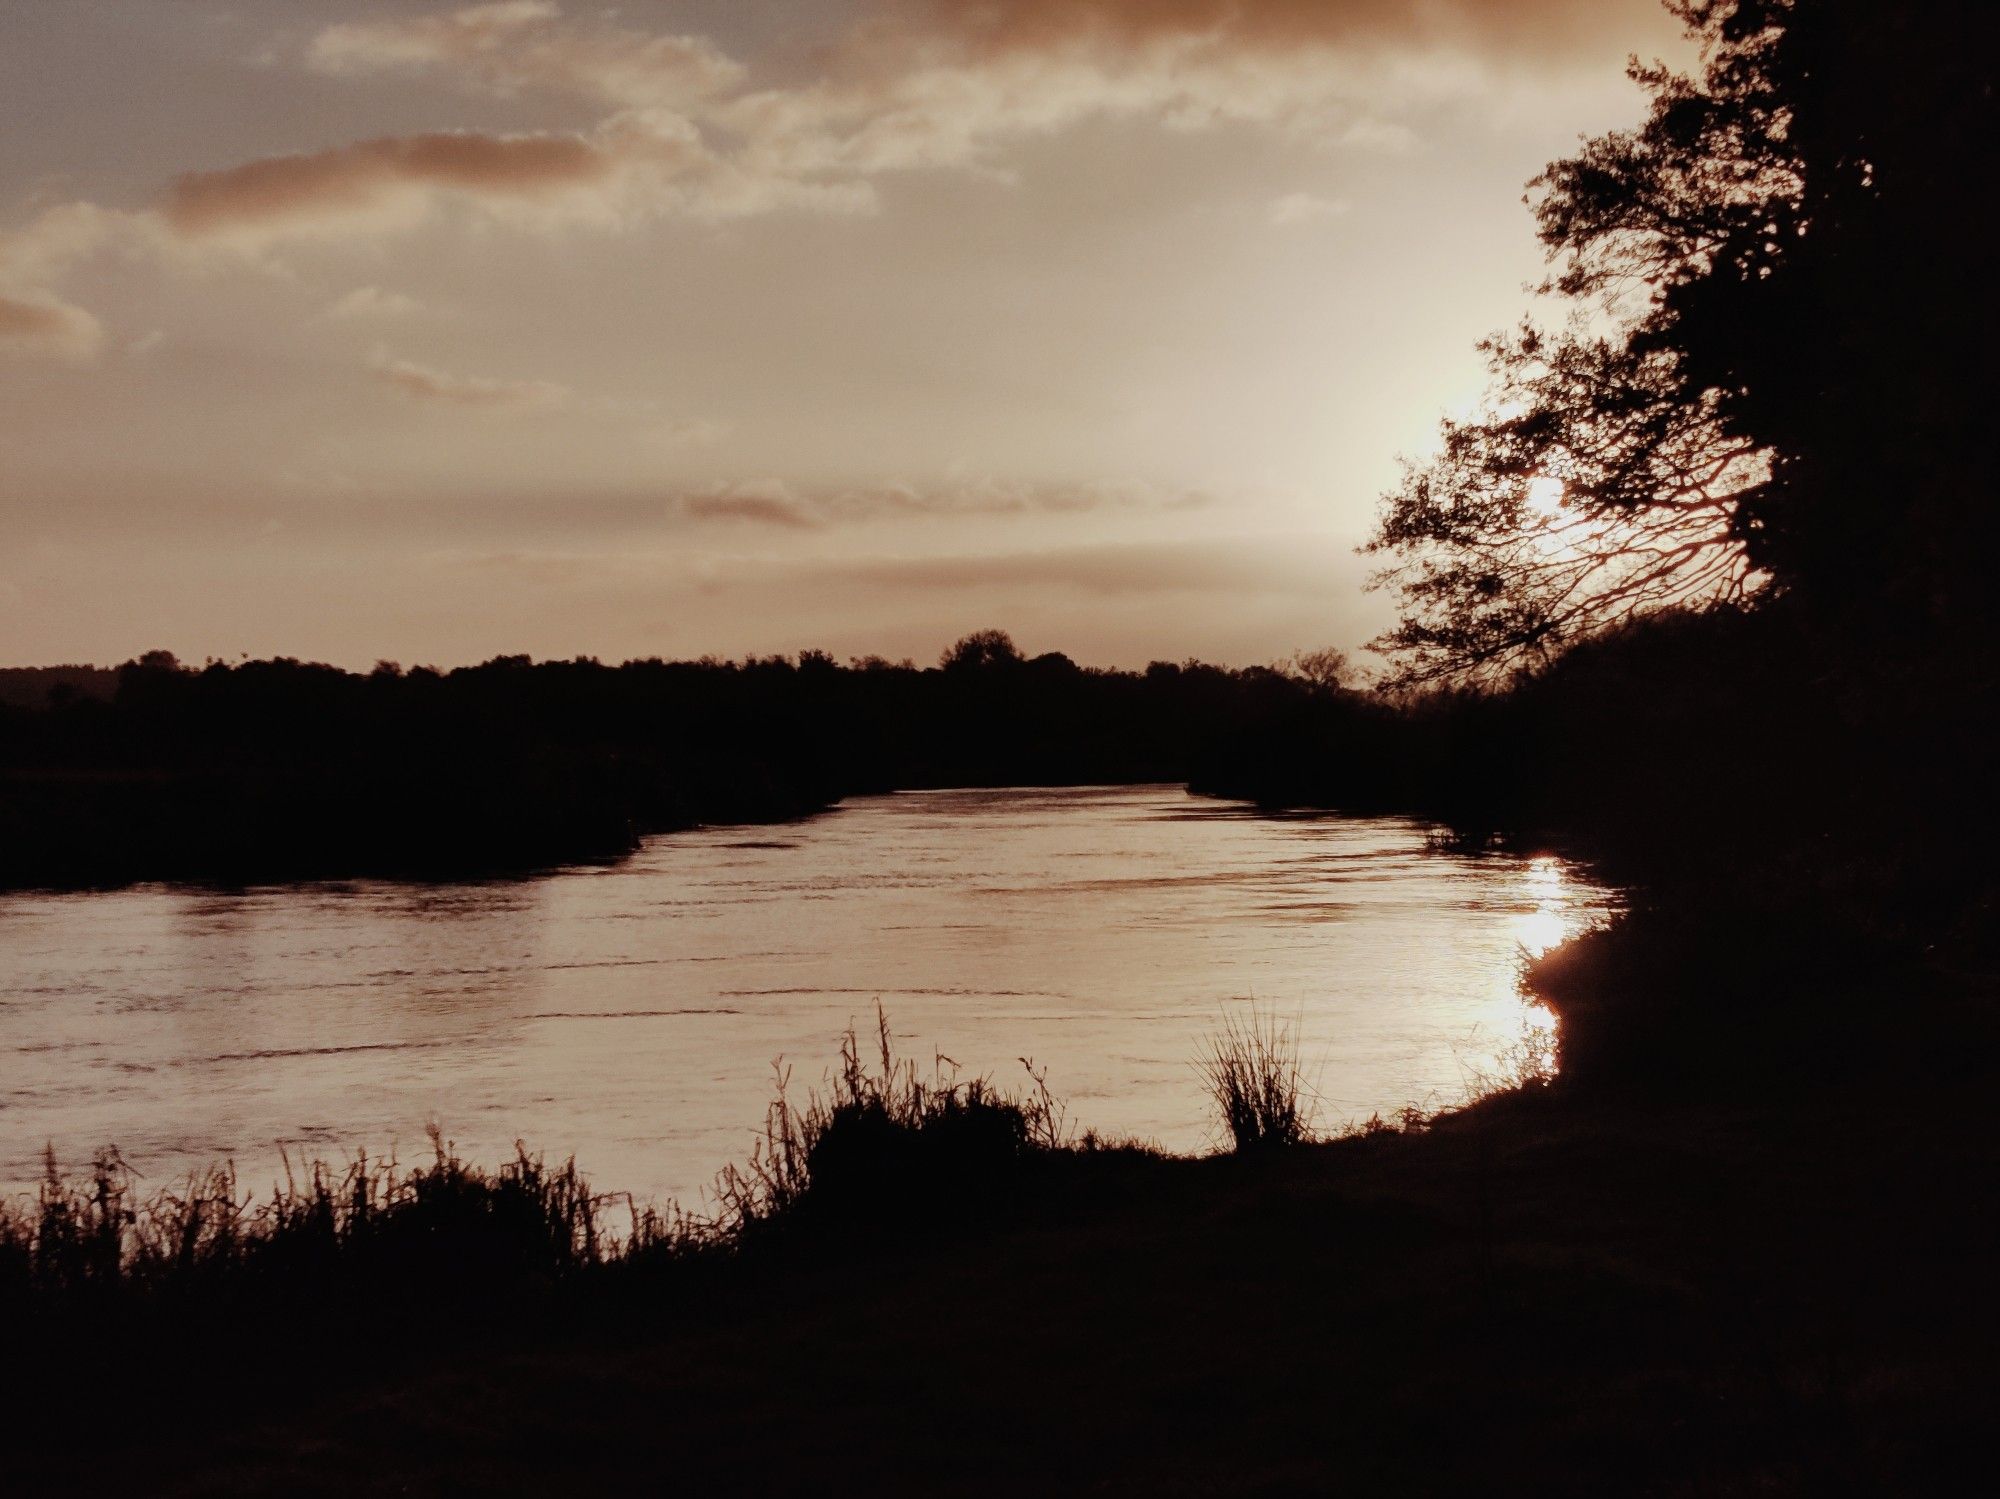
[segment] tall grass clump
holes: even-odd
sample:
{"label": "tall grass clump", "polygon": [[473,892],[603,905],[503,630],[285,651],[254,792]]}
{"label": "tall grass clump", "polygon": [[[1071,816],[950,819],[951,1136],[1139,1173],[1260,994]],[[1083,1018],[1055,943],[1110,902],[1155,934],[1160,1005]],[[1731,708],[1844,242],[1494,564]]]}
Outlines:
{"label": "tall grass clump", "polygon": [[775,1225],[836,1224],[849,1228],[903,1224],[937,1209],[980,1201],[1034,1153],[1064,1149],[1069,1142],[1066,1108],[1047,1090],[1046,1077],[1023,1058],[1034,1087],[1025,1094],[1007,1094],[984,1075],[960,1080],[956,1063],[937,1053],[927,1079],[913,1059],[897,1057],[886,1015],[878,1004],[871,1067],[853,1025],[841,1037],[838,1062],[825,1095],[811,1094],[802,1106],[791,1102],[788,1071],[781,1068],[763,1130],[746,1164],[725,1168],[716,1182],[719,1230],[736,1241],[757,1236]]}
{"label": "tall grass clump", "polygon": [[1219,1029],[1206,1039],[1195,1063],[1236,1153],[1246,1153],[1302,1143],[1310,1138],[1317,1104],[1301,1067],[1297,1025],[1251,1007],[1246,1013],[1224,1013]]}

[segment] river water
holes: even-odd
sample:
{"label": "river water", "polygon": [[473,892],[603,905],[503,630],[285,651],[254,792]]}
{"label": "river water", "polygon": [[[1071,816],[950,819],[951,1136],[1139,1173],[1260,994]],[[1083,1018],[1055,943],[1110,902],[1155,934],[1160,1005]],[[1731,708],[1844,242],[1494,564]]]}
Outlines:
{"label": "river water", "polygon": [[111,893],[0,895],[0,1190],[18,1191],[37,1176],[45,1144],[72,1166],[114,1143],[150,1187],[171,1186],[192,1167],[232,1158],[251,1189],[271,1180],[281,1151],[339,1155],[360,1147],[418,1158],[431,1121],[472,1158],[495,1163],[520,1139],[552,1156],[574,1154],[598,1186],[695,1203],[719,1166],[744,1155],[770,1095],[774,1058],[794,1068],[794,1088],[819,1083],[850,1018],[871,1027],[878,998],[906,1055],[1017,1083],[1028,1056],[1080,1125],[1190,1151],[1215,1141],[1191,1059],[1226,1009],[1251,1004],[1294,1023],[1327,1127],[1408,1106],[1436,1109],[1501,1078],[1550,1022],[1518,989],[1519,962],[1604,916],[1616,898],[1563,861],[1432,852],[1421,825],[1399,819],[1270,816],[1168,787],[917,793],[856,799],[821,817],[782,828],[705,830],[657,838],[624,863],[512,881],[433,886],[363,882],[223,891],[146,887]]}

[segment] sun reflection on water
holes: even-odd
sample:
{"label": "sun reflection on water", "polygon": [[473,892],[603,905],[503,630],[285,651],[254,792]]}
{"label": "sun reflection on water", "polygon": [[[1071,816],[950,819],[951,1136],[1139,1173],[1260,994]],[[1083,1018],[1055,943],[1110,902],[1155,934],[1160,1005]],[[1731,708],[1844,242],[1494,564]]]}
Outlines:
{"label": "sun reflection on water", "polygon": [[1574,877],[1560,858],[1540,855],[1521,865],[1521,907],[1510,923],[1520,962],[1498,982],[1489,1014],[1491,1023],[1480,1027],[1460,1064],[1466,1076],[1467,1101],[1531,1081],[1551,1079],[1559,1069],[1559,1019],[1550,1006],[1525,988],[1525,966],[1601,922],[1609,908],[1602,891]]}
{"label": "sun reflection on water", "polygon": [[1567,884],[1561,861],[1551,856],[1543,856],[1530,860],[1524,872],[1527,898],[1533,903],[1532,908],[1517,918],[1515,925],[1516,940],[1528,958],[1536,958],[1575,935],[1578,927],[1575,899]]}

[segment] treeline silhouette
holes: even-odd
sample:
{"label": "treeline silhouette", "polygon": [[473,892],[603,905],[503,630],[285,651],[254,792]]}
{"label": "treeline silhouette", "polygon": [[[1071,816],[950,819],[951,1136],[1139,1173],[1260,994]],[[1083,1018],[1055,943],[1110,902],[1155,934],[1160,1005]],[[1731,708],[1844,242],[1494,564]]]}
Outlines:
{"label": "treeline silhouette", "polygon": [[116,691],[118,675],[115,669],[71,664],[46,667],[0,667],[0,705],[32,708],[89,698],[108,700]]}
{"label": "treeline silhouette", "polygon": [[[453,671],[382,666],[367,674],[287,659],[186,667],[160,651],[120,667],[108,699],[58,691],[37,707],[0,706],[0,884],[82,886],[151,879],[249,881],[377,875],[427,877],[503,873],[627,853],[643,835],[706,823],[756,823],[798,817],[858,793],[954,785],[1126,783],[1199,779],[1312,712],[1359,725],[1375,716],[1360,696],[1292,670],[1158,663],[1141,672],[1084,669],[1057,653],[1025,659],[998,630],[968,635],[931,669],[873,659],[841,665],[822,652],[739,661],[548,661],[509,656]],[[1389,742],[1357,738],[1393,760]]]}

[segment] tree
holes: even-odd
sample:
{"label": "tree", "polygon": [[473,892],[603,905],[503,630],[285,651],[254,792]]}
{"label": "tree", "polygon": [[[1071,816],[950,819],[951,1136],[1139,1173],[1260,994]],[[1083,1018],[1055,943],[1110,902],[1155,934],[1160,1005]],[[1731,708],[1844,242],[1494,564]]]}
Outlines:
{"label": "tree", "polygon": [[1283,669],[1323,692],[1338,692],[1351,688],[1354,672],[1346,653],[1333,646],[1309,651],[1299,651],[1281,665]]}
{"label": "tree", "polygon": [[1025,659],[1008,634],[1000,629],[983,629],[964,636],[942,654],[939,665],[946,670],[983,670],[1020,665]]}
{"label": "tree", "polygon": [[1610,625],[1662,609],[1792,597],[1824,621],[1863,623],[1865,633],[1986,631],[1995,531],[1984,454],[1983,361],[1992,348],[1994,294],[1975,220],[1992,191],[1993,17],[1975,0],[1897,7],[1860,0],[1668,0],[1703,48],[1698,77],[1632,64],[1653,103],[1643,125],[1593,140],[1531,182],[1529,201],[1553,269],[1540,291],[1563,310],[1554,330],[1533,320],[1482,345],[1496,380],[1478,416],[1444,423],[1440,456],[1406,471],[1367,550],[1395,558],[1377,580],[1401,594],[1402,622],[1377,644],[1397,657],[1401,682],[1505,676]]}

